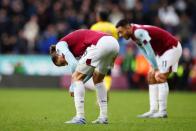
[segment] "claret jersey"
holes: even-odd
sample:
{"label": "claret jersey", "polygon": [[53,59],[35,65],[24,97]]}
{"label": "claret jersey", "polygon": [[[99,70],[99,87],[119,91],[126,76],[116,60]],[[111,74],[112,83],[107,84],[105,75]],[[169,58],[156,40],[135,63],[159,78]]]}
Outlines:
{"label": "claret jersey", "polygon": [[131,29],[133,33],[132,32],[131,38],[135,41],[139,41],[140,44],[145,44],[147,41],[150,42],[151,45],[154,51],[155,55],[159,55],[160,56],[166,51],[172,48],[177,46],[178,42],[178,40],[168,32],[160,28],[154,26],[146,25],[131,24]]}
{"label": "claret jersey", "polygon": [[77,30],[67,35],[60,40],[61,41],[65,41],[68,45],[69,50],[70,50],[75,57],[81,57],[84,53],[87,47],[91,46],[92,45],[96,45],[99,39],[104,36],[107,36],[108,34],[100,32],[84,29],[79,29],[81,30]]}

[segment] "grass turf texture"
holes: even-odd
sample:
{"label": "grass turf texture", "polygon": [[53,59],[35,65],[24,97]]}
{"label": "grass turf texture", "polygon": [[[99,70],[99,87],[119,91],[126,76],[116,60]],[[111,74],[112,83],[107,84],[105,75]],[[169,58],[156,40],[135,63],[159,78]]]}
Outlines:
{"label": "grass turf texture", "polygon": [[75,112],[73,101],[66,90],[48,89],[0,89],[0,131],[61,131],[59,130],[68,131],[94,131],[98,130],[105,131],[103,130],[120,131],[133,131],[137,130],[146,131],[190,131],[196,131],[196,106],[195,102],[196,98],[196,94],[188,92],[171,92],[169,96],[168,110],[169,114],[169,118],[165,119],[142,119],[136,118],[137,115],[144,112],[148,110],[148,92],[140,91],[136,91],[110,92],[109,111],[109,125],[94,125],[89,122],[97,118],[99,111],[95,101],[96,101],[95,92],[86,92],[85,103],[85,108],[87,124],[85,125],[72,125],[64,124],[64,121],[70,120],[74,116]]}

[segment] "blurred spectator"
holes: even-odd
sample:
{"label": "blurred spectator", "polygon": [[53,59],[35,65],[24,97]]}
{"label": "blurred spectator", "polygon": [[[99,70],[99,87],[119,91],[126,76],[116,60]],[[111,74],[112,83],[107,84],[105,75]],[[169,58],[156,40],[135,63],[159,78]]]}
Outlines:
{"label": "blurred spectator", "polygon": [[[196,10],[196,1],[194,0],[186,0],[187,5],[186,12],[189,17],[189,19],[193,22],[191,23],[196,23],[196,12],[195,14]],[[194,32],[196,32],[196,24],[193,24],[193,27],[191,31]]]}
{"label": "blurred spectator", "polygon": [[192,54],[193,58],[196,58],[196,34],[194,34],[191,40],[192,46]]}
{"label": "blurred spectator", "polygon": [[188,16],[184,13],[183,12],[180,16],[180,20],[181,19],[179,24],[178,27],[177,33],[179,36],[181,40],[182,46],[182,47],[186,47],[190,49],[191,49],[191,46],[190,39],[192,35],[192,33],[190,31],[192,27],[192,23],[191,22],[188,18]]}
{"label": "blurred spectator", "polygon": [[1,47],[2,51],[0,51],[4,54],[10,54],[14,53],[14,49],[16,48],[17,37],[13,35],[6,33],[4,33],[2,34],[0,40],[1,38]]}
{"label": "blurred spectator", "polygon": [[1,35],[6,32],[7,32],[9,22],[9,18],[6,16],[8,15],[7,12],[8,14],[7,10],[3,9],[0,9],[0,33]]}
{"label": "blurred spectator", "polygon": [[58,38],[56,39],[59,39],[63,37],[64,36],[69,33],[70,29],[68,25],[68,23],[61,21],[56,24],[56,29],[58,33],[57,36],[58,34]]}
{"label": "blurred spectator", "polygon": [[183,0],[178,0],[174,3],[176,4],[174,5],[178,11],[183,12],[186,10],[187,6],[185,1]]}
{"label": "blurred spectator", "polygon": [[26,74],[26,70],[22,63],[21,62],[17,62],[14,66],[14,74],[21,75],[22,75]]}
{"label": "blurred spectator", "polygon": [[173,5],[169,5],[167,1],[163,0],[161,2],[161,5],[163,5],[159,8],[158,13],[159,18],[163,24],[164,24],[166,29],[171,32],[174,33],[175,33],[175,27],[178,26],[178,25],[180,21],[179,17],[174,8]]}
{"label": "blurred spectator", "polygon": [[17,45],[16,51],[17,53],[22,54],[28,54],[29,52],[28,47],[28,43],[25,37],[24,36],[23,30],[20,30],[18,33],[17,43],[16,47]]}
{"label": "blurred spectator", "polygon": [[133,88],[133,89],[137,87],[137,86],[133,78],[135,71],[136,65],[135,56],[134,52],[133,47],[129,46],[127,46],[126,52],[122,65],[122,71],[126,76],[129,87],[129,88]]}
{"label": "blurred spectator", "polygon": [[39,29],[39,27],[37,21],[37,16],[33,15],[34,16],[31,16],[29,21],[24,25],[24,33],[23,31],[24,35],[24,38],[26,38],[28,42],[28,51],[33,52],[33,51],[35,47],[35,42],[38,35]]}
{"label": "blurred spectator", "polygon": [[179,23],[179,18],[176,12],[175,11],[174,7],[172,5],[168,5],[167,1],[162,1],[163,3],[162,2],[162,6],[163,7],[159,8],[158,12],[160,20],[166,25],[177,26]]}
{"label": "blurred spectator", "polygon": [[134,8],[135,6],[135,1],[137,0],[125,0],[124,6],[125,6],[127,10],[130,10]]}
{"label": "blurred spectator", "polygon": [[183,90],[190,88],[187,86],[191,85],[189,84],[190,80],[190,74],[193,64],[193,60],[189,49],[188,48],[184,48],[182,54],[182,56],[180,60],[179,65],[181,65],[183,69],[183,72],[179,79],[178,78],[177,84],[177,88]]}
{"label": "blurred spectator", "polygon": [[190,73],[191,81],[190,79],[190,84],[189,85],[191,90],[196,91],[196,59],[194,63],[194,64]]}
{"label": "blurred spectator", "polygon": [[143,9],[143,4],[140,0],[136,0],[135,5],[132,11],[133,17],[133,23],[142,24],[146,23],[145,22],[145,19]]}
{"label": "blurred spectator", "polygon": [[137,83],[137,87],[139,87],[140,89],[144,89],[148,86],[147,85],[146,77],[150,68],[150,64],[149,63],[146,59],[142,54],[137,54],[136,57],[136,65],[135,74],[134,78],[136,83]]}
{"label": "blurred spectator", "polygon": [[48,25],[47,29],[44,33],[39,39],[38,44],[36,46],[38,47],[36,47],[38,51],[42,54],[47,54],[49,53],[49,49],[50,45],[57,43],[57,37],[56,30],[54,26],[55,25]]}
{"label": "blurred spectator", "polygon": [[119,6],[115,5],[114,4],[110,15],[110,19],[113,24],[116,24],[119,20],[123,18],[123,15],[121,11],[120,10]]}

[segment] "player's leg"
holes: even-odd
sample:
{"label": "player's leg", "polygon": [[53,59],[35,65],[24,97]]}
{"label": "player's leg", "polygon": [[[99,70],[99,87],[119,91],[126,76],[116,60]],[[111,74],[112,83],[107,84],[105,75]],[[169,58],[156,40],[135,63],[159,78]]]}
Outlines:
{"label": "player's leg", "polygon": [[90,66],[80,63],[77,67],[75,72],[73,73],[72,78],[72,83],[74,87],[74,100],[76,111],[76,116],[71,120],[64,123],[75,124],[84,124],[86,123],[84,113],[84,100],[85,90],[83,81],[87,75],[88,74],[90,74],[90,72],[94,71],[94,67]]}
{"label": "player's leg", "polygon": [[[159,108],[158,112],[157,112],[150,116],[150,118],[166,118],[167,116],[167,100],[169,92],[169,87],[166,79],[166,80],[160,83],[158,81],[158,89],[157,87],[158,91],[158,104]],[[168,75],[171,73],[166,73],[164,74],[166,78],[168,77]]]}
{"label": "player's leg", "polygon": [[149,89],[149,96],[150,110],[147,112],[143,114],[137,116],[140,118],[147,118],[151,116],[158,111],[158,84],[156,83],[155,76],[154,78],[155,73],[154,69],[152,69],[148,72],[147,81],[148,79]]}
{"label": "player's leg", "polygon": [[167,81],[168,75],[169,77],[170,72],[175,72],[177,71],[178,63],[179,60],[182,52],[182,49],[180,43],[179,43],[177,47],[174,48],[167,51],[159,58],[158,63],[160,73],[159,74],[160,76],[163,75],[163,81],[159,82],[158,83],[158,99],[159,111],[152,116],[154,118],[162,118],[167,117],[167,100],[169,92],[169,87]]}
{"label": "player's leg", "polygon": [[108,118],[107,114],[108,110],[107,111],[107,106],[108,102],[107,104],[108,99],[107,94],[107,90],[105,86],[104,81],[105,74],[107,74],[108,68],[109,63],[113,62],[110,60],[113,59],[109,56],[111,55],[107,55],[107,57],[102,58],[100,61],[98,66],[95,70],[93,75],[93,79],[96,91],[97,97],[97,102],[99,106],[100,110],[100,112],[98,118],[94,121],[92,121],[92,123],[99,124],[107,124],[108,122]]}
{"label": "player's leg", "polygon": [[107,118],[108,118],[107,115],[107,91],[104,84],[103,80],[105,76],[105,74],[100,73],[97,71],[95,71],[93,75],[93,79],[96,91],[97,96],[97,100],[100,110],[99,116],[97,120],[96,120],[91,123],[102,124],[106,124],[108,123]]}
{"label": "player's leg", "polygon": [[64,123],[73,124],[85,124],[86,122],[85,123],[84,110],[84,96],[85,92],[84,85],[82,81],[84,78],[85,76],[86,75],[77,71],[72,75],[72,86],[74,86],[74,100],[76,111],[76,116],[72,119],[69,121],[68,121]]}
{"label": "player's leg", "polygon": [[107,113],[107,91],[105,86],[103,80],[108,71],[109,68],[113,67],[114,61],[117,55],[119,50],[119,46],[118,43],[115,38],[111,37],[112,36],[107,36],[100,40],[97,45],[98,51],[103,56],[98,60],[99,62],[99,64],[97,65],[93,75],[93,79],[95,86],[97,95],[97,99],[100,109],[100,114],[98,118],[94,121],[93,122],[93,123],[102,124],[106,124],[108,123],[107,118],[108,118]]}
{"label": "player's leg", "polygon": [[93,76],[93,80],[94,82],[97,95],[97,101],[99,105],[100,109],[100,113],[98,119],[97,119],[91,123],[103,124],[107,124],[108,122],[107,109],[108,99],[107,95],[108,95],[107,91],[105,87],[105,85],[103,81],[105,74],[107,74],[108,70],[108,67],[112,67],[115,59],[117,55],[116,53],[111,53],[111,54],[107,56],[107,58],[102,59],[102,60],[98,66],[95,70]]}

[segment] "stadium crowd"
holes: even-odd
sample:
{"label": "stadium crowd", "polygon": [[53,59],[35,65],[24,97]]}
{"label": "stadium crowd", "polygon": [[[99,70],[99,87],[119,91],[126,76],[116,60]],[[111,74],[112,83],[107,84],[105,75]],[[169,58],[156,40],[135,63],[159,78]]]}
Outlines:
{"label": "stadium crowd", "polygon": [[[148,24],[158,26],[163,28],[174,34],[181,41],[183,49],[183,54],[180,61],[180,65],[177,74],[173,75],[170,80],[178,89],[189,89],[196,90],[196,23],[196,0],[54,0],[56,1],[48,0],[0,0],[0,54],[48,54],[50,45],[55,43],[63,36],[74,30],[81,28],[90,28],[90,26],[96,22],[96,14],[99,10],[106,9],[109,11],[109,17],[111,22],[115,24],[122,18],[127,18],[134,23],[141,24]],[[138,51],[132,43],[132,41],[127,41],[119,37],[119,42],[121,47],[120,54],[116,62],[117,66],[115,67],[122,69],[122,72],[126,74],[132,88],[133,87],[140,86],[138,81],[145,81],[146,69],[141,70],[140,65],[138,68],[138,63],[144,62],[143,58],[138,53]],[[145,67],[149,67],[147,63]]]}

